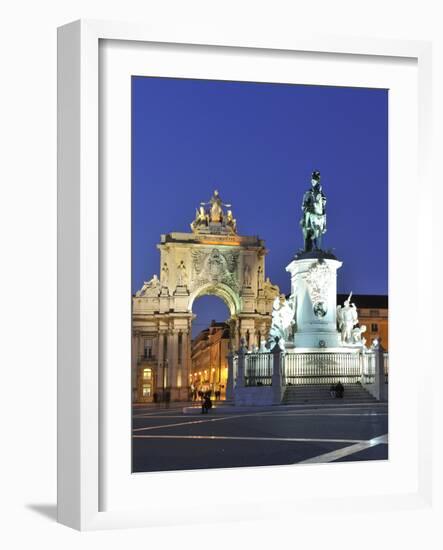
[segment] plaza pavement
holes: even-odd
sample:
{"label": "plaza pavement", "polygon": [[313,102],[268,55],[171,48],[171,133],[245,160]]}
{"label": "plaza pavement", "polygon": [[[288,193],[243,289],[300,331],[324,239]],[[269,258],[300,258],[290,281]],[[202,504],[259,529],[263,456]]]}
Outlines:
{"label": "plaza pavement", "polygon": [[326,407],[282,406],[224,415],[220,410],[215,414],[189,416],[182,413],[185,404],[171,403],[169,408],[157,405],[136,406],[133,410],[133,472],[140,472],[291,464],[373,460],[386,460],[388,456],[388,405],[380,403]]}

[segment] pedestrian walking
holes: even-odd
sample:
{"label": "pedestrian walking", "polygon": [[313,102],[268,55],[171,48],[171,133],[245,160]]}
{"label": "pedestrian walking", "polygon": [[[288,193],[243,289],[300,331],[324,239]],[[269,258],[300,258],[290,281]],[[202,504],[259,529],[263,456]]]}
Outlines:
{"label": "pedestrian walking", "polygon": [[165,408],[169,408],[170,401],[171,395],[170,396],[170,391],[166,391],[165,394]]}
{"label": "pedestrian walking", "polygon": [[212,402],[210,398],[209,392],[203,396],[202,403],[202,414],[208,414],[210,408],[211,409],[212,407]]}

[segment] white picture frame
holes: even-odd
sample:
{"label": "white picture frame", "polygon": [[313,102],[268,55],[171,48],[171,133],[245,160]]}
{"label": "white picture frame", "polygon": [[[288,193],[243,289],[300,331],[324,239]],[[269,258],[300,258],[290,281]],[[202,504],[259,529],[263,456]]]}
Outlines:
{"label": "white picture frame", "polygon": [[[417,132],[418,146],[406,163],[408,167],[418,167],[419,186],[429,181],[431,101],[430,96],[431,46],[425,42],[378,40],[338,37],[295,36],[289,40],[219,37],[209,41],[204,34],[187,36],[186,30],[165,35],[142,25],[96,21],[78,21],[60,28],[58,35],[58,180],[59,184],[58,207],[59,230],[58,251],[59,296],[58,315],[58,521],[69,526],[83,530],[209,521],[213,516],[201,502],[186,507],[179,493],[199,476],[207,482],[228,483],[240,489],[218,504],[219,519],[253,519],[263,517],[284,517],[288,510],[297,509],[297,514],[326,513],[334,506],[335,513],[346,514],[358,504],[359,510],[431,509],[432,503],[431,431],[432,403],[425,385],[431,385],[432,346],[420,350],[412,342],[407,352],[399,346],[389,365],[406,358],[411,364],[419,352],[424,365],[422,378],[416,385],[414,403],[403,417],[411,426],[412,457],[394,483],[382,495],[380,487],[360,492],[354,486],[362,471],[349,464],[340,468],[341,479],[349,474],[350,481],[337,498],[328,496],[325,485],[330,471],[305,466],[304,477],[311,480],[308,488],[299,486],[301,495],[287,495],[287,481],[297,467],[258,468],[153,474],[149,477],[132,476],[130,490],[121,486],[111,499],[103,498],[103,484],[121,484],[113,464],[104,465],[106,451],[119,440],[109,443],[109,432],[104,428],[109,410],[106,404],[116,383],[103,385],[103,368],[100,344],[103,307],[109,287],[102,283],[103,269],[110,265],[103,241],[118,204],[127,204],[127,197],[111,196],[106,199],[100,167],[101,149],[99,120],[101,109],[99,90],[101,63],[116,63],[122,50],[117,47],[117,58],[100,52],[101,44],[108,40],[125,48],[124,58],[135,45],[174,45],[174,52],[191,47],[210,59],[214,48],[224,49],[232,59],[259,54],[288,56],[297,52],[322,58],[326,65],[334,59],[364,64],[370,73],[371,60],[385,60],[393,67],[404,62],[415,65],[418,96],[414,95],[418,122],[412,119],[410,128]],[[433,262],[431,242],[416,247],[413,233],[427,214],[422,199],[402,197],[402,212],[395,203],[389,217],[396,222],[390,230],[390,244],[399,242],[404,230],[417,260],[412,267],[407,247],[396,250],[390,246],[390,273],[408,269],[404,282],[394,289],[390,319],[394,341],[404,322],[395,307],[405,295],[409,283],[420,289],[420,297],[411,295],[408,308],[412,317],[425,315],[425,302],[430,303],[432,288],[423,284]],[[415,175],[401,171],[399,152],[390,140],[390,181],[396,190],[403,181],[408,191],[416,181]],[[396,392],[410,392],[414,386],[394,374],[392,386],[398,381],[390,407],[398,407]],[[145,507],[129,496],[147,481],[151,488]],[[370,475],[395,477],[395,450],[390,472],[379,464],[373,464]],[[398,436],[400,448],[406,434],[401,431],[400,417],[394,414],[390,429]],[[416,326],[416,338],[430,336],[425,327]],[[124,255],[128,259],[127,240],[123,228]],[[167,487],[168,498],[162,498],[161,487]],[[156,61],[161,69],[164,59],[160,54]],[[119,432],[118,418],[113,418],[115,431]],[[399,130],[391,127],[391,135],[400,136]],[[116,410],[125,404],[120,395]],[[406,475],[411,483],[401,488]],[[263,486],[257,491],[258,475]],[[173,486],[181,488],[175,496]],[[410,220],[416,207],[416,219]]]}

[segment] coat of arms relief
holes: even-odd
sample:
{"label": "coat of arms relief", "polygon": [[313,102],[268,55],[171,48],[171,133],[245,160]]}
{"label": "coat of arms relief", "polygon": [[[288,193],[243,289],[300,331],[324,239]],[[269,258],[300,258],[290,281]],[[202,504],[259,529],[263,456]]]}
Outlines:
{"label": "coat of arms relief", "polygon": [[312,305],[313,305],[313,311],[315,316],[320,318],[326,316],[327,310],[328,296],[332,273],[327,264],[321,261],[317,261],[310,267],[304,277],[308,286],[308,290]]}
{"label": "coat of arms relief", "polygon": [[215,248],[209,251],[197,250],[192,250],[192,265],[193,273],[191,290],[208,283],[214,284],[219,283],[225,284],[234,290],[238,292],[239,288],[238,277],[238,268],[239,251],[229,251],[225,252]]}

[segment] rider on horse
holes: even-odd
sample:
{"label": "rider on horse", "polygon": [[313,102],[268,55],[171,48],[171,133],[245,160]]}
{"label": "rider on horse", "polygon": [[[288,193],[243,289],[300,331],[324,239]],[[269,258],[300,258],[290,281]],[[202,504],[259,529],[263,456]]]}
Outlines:
{"label": "rider on horse", "polygon": [[302,227],[304,237],[305,251],[312,251],[314,248],[321,251],[321,240],[322,236],[326,231],[326,197],[322,190],[320,182],[320,172],[316,170],[312,173],[311,180],[311,188],[304,194],[302,208],[303,214],[300,223]]}

